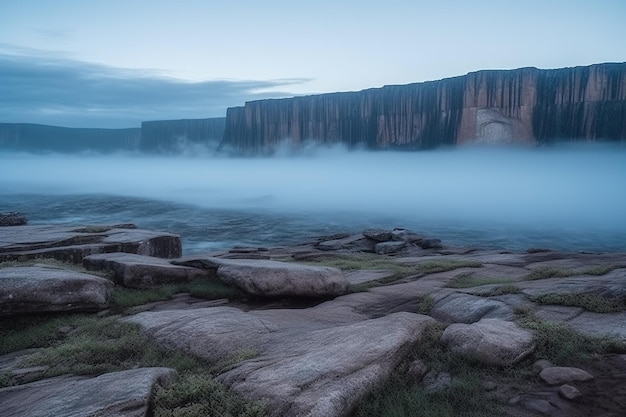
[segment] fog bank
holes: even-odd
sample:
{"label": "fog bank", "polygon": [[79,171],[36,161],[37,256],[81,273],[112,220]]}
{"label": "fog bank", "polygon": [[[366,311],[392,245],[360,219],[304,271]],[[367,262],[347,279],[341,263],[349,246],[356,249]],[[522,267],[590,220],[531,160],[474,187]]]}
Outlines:
{"label": "fog bank", "polygon": [[37,155],[0,152],[0,200],[9,206],[8,195],[26,193],[49,194],[106,194],[141,197],[187,204],[208,208],[235,209],[326,217],[352,215],[393,220],[398,226],[424,224],[431,222],[459,227],[466,225],[541,230],[626,231],[624,216],[626,212],[626,151],[624,147],[595,145],[591,146],[565,146],[547,149],[515,148],[502,149],[475,148],[406,153],[390,152],[350,152],[340,149],[316,149],[301,155],[282,155],[269,158],[243,158],[197,157],[173,158],[130,155]]}

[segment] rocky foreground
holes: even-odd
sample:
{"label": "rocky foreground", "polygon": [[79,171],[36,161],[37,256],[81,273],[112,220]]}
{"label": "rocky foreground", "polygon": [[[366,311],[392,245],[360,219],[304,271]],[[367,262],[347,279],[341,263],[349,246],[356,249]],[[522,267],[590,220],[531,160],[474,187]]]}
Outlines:
{"label": "rocky foreground", "polygon": [[[501,405],[503,416],[619,416],[626,412],[626,354],[618,348],[580,366],[556,366],[538,353],[538,334],[524,322],[563,324],[585,336],[611,339],[618,347],[626,341],[626,254],[563,253],[537,248],[517,253],[450,247],[403,229],[369,230],[357,235],[329,236],[291,247],[265,248],[236,248],[223,252],[182,256],[179,236],[137,229],[130,225],[78,227],[20,225],[0,228],[0,302],[0,314],[6,321],[37,313],[88,312],[136,324],[159,345],[215,363],[224,363],[217,376],[218,382],[247,399],[263,402],[270,416],[349,416],[400,371],[399,365],[409,359],[407,380],[433,393],[453,387],[457,375],[437,370],[411,354],[434,326],[445,327],[440,337],[441,354],[450,353],[490,369],[512,369],[507,378],[484,380],[484,391]],[[47,379],[44,367],[28,367],[29,351],[12,352],[0,358],[0,372],[9,382],[0,391],[3,416],[138,416],[151,415],[154,386],[176,384],[176,370],[162,367],[139,368],[90,376],[63,375]],[[208,301],[185,294],[118,313],[111,309],[111,292],[115,287],[142,291],[168,284],[200,280],[218,281],[239,291],[243,297]],[[82,265],[86,271],[40,262],[45,257]],[[531,369],[534,374],[515,377],[515,369]]]}

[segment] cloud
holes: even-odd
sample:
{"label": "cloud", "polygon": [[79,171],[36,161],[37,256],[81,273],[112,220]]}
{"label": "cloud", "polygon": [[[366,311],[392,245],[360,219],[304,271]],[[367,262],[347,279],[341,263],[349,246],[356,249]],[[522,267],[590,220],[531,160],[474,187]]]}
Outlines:
{"label": "cloud", "polygon": [[279,89],[309,81],[308,79],[256,80],[216,80],[193,82],[169,77],[155,70],[124,69],[70,59],[61,55],[52,55],[32,50],[11,48],[7,53],[6,45],[0,45],[0,109],[0,122],[16,122],[48,124],[72,127],[138,127],[142,121],[151,120],[216,117],[225,116],[227,107],[243,105],[245,101],[274,97],[281,97],[294,95]]}

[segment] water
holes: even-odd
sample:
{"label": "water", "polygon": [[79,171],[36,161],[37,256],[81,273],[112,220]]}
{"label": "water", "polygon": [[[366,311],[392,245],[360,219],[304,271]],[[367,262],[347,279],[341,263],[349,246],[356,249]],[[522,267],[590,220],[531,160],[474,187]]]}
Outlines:
{"label": "water", "polygon": [[46,155],[0,152],[0,212],[17,211],[26,214],[32,224],[101,224],[134,223],[143,228],[172,232],[182,235],[184,253],[230,248],[235,245],[274,246],[301,242],[316,236],[342,232],[358,232],[370,227],[404,227],[429,236],[441,238],[445,244],[512,250],[541,247],[575,251],[626,251],[626,148],[604,146],[572,146],[553,149],[462,149],[415,153],[369,152],[349,153],[340,149],[315,149],[303,154],[251,159],[219,158],[203,155],[171,158],[136,155]]}

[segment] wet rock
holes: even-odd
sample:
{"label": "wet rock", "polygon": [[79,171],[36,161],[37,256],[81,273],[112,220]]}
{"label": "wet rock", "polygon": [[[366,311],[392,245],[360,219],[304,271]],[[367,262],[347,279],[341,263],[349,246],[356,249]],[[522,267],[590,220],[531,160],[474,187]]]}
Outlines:
{"label": "wet rock", "polygon": [[395,253],[402,249],[406,246],[406,241],[387,241],[385,242],[380,242],[375,245],[374,250],[377,254],[390,254]]}
{"label": "wet rock", "polygon": [[73,376],[66,376],[42,380],[21,385],[0,389],[0,402],[2,406],[2,415],[8,417],[32,417],[65,416],[81,417],[96,416],[119,417],[143,417],[147,414],[155,385],[168,386],[176,377],[176,371],[166,368],[142,368],[105,374],[93,378]]}
{"label": "wet rock", "polygon": [[83,259],[83,266],[89,271],[113,271],[115,282],[126,287],[137,288],[148,288],[156,285],[186,282],[196,279],[205,279],[214,278],[214,272],[210,270],[174,265],[165,259],[118,252],[113,253],[90,255]]}
{"label": "wet rock", "polygon": [[422,241],[424,238],[406,229],[397,228],[391,231],[392,236],[392,240],[400,241],[404,241],[412,244],[416,244]]}
{"label": "wet rock", "polygon": [[593,376],[581,369],[572,367],[549,367],[542,370],[539,375],[542,380],[549,385],[557,385],[572,382],[578,382],[587,381],[593,379]]}
{"label": "wet rock", "polygon": [[520,327],[514,323],[496,319],[483,319],[476,323],[470,324],[453,324],[447,327],[442,336],[442,340],[447,346],[452,351],[490,365],[503,366],[508,366],[518,362],[534,351],[535,346],[532,333]]}
{"label": "wet rock", "polygon": [[41,265],[25,267],[0,268],[0,316],[31,313],[70,311],[97,311],[107,308],[109,292],[113,286],[112,282],[104,278],[68,270]]}

